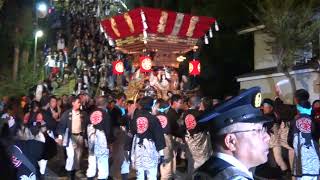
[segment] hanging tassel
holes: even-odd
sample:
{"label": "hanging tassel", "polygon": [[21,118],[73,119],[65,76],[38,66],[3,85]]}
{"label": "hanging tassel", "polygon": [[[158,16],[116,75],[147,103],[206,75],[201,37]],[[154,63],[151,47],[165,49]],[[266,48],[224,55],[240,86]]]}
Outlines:
{"label": "hanging tassel", "polygon": [[147,37],[147,33],[145,29],[143,32],[143,36],[145,40]]}
{"label": "hanging tassel", "polygon": [[149,27],[148,26],[146,22],[146,18],[144,13],[141,9],[141,13],[140,11],[141,15],[141,17],[143,25],[144,30],[145,30]]}
{"label": "hanging tassel", "polygon": [[210,28],[209,31],[209,37],[212,38],[213,36],[212,28]]}
{"label": "hanging tassel", "polygon": [[100,24],[100,32],[103,33],[104,31],[104,30],[101,23]]}
{"label": "hanging tassel", "polygon": [[113,47],[115,46],[113,45],[115,45],[113,40],[110,38],[108,40],[109,45]]}
{"label": "hanging tassel", "polygon": [[215,21],[215,30],[218,31],[219,31],[219,27],[217,21]]}
{"label": "hanging tassel", "polygon": [[142,21],[146,21],[146,18],[144,13],[141,9],[141,15]]}
{"label": "hanging tassel", "polygon": [[146,22],[146,18],[144,13],[141,9],[141,12],[140,12],[143,25],[143,40],[144,44],[147,44],[147,34],[146,30],[148,29],[148,26]]}
{"label": "hanging tassel", "polygon": [[204,37],[204,41],[206,45],[209,44],[208,36],[206,34]]}
{"label": "hanging tassel", "polygon": [[147,34],[146,30],[143,30],[143,38],[144,44],[147,44]]}
{"label": "hanging tassel", "polygon": [[143,25],[144,29],[148,29],[148,26],[146,22],[144,20]]}

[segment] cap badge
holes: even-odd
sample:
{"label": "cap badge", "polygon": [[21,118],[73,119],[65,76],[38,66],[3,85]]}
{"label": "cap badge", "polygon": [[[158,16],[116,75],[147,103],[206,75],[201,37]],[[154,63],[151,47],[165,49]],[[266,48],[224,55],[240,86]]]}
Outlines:
{"label": "cap badge", "polygon": [[261,105],[262,101],[262,97],[261,93],[257,93],[255,96],[254,101],[254,107],[259,108]]}

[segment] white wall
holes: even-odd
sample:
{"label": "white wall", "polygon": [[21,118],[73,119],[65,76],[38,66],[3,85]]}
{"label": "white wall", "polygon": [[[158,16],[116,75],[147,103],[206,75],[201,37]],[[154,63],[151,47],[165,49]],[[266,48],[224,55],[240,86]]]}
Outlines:
{"label": "white wall", "polygon": [[[282,92],[281,99],[288,103],[292,103],[292,96],[291,87],[287,79],[284,75],[280,73],[270,75],[266,76],[265,75],[246,78],[241,78],[237,80],[240,82],[240,89],[249,88],[255,86],[260,86],[262,92],[263,98],[275,98],[275,84],[281,81],[285,83],[279,86]],[[302,88],[307,90],[310,94],[310,102],[312,102],[320,97],[320,72],[312,69],[302,70],[297,72],[294,76],[296,82],[297,90]]]}

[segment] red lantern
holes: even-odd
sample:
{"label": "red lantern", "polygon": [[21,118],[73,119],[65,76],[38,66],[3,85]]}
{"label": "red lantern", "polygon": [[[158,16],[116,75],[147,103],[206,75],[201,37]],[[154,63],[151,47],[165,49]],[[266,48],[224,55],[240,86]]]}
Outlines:
{"label": "red lantern", "polygon": [[195,76],[199,75],[200,73],[200,67],[201,65],[199,60],[193,59],[193,60],[189,62],[189,74]]}
{"label": "red lantern", "polygon": [[117,60],[113,62],[112,61],[113,73],[115,75],[119,75],[123,74],[124,70],[124,65],[122,61],[121,60]]}
{"label": "red lantern", "polygon": [[150,57],[148,56],[142,56],[138,59],[140,59],[140,72],[144,73],[147,72],[151,72],[152,65],[152,61]]}

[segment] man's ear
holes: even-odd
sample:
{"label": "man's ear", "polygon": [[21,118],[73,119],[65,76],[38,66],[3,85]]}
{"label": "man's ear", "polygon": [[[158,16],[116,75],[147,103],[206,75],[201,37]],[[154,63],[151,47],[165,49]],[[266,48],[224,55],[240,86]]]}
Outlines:
{"label": "man's ear", "polygon": [[233,134],[227,134],[224,139],[224,143],[227,149],[231,151],[235,151],[236,149],[236,144],[237,140],[235,135]]}

